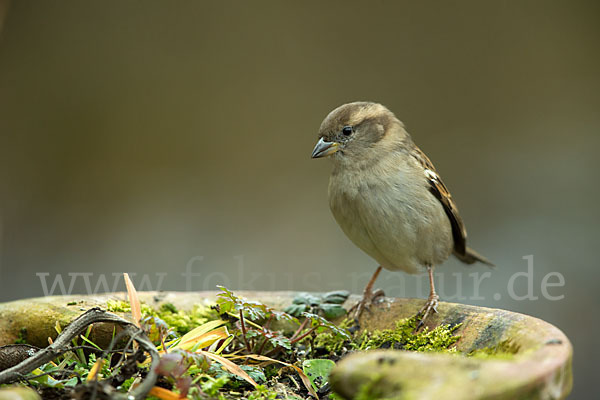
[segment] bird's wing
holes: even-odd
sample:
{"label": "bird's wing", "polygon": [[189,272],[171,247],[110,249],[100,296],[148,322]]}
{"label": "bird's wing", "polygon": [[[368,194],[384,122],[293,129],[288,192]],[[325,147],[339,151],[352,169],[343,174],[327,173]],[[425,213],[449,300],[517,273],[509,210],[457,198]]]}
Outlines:
{"label": "bird's wing", "polygon": [[429,184],[429,190],[441,203],[450,221],[451,225],[454,244],[454,253],[457,258],[468,264],[472,264],[477,261],[481,262],[489,266],[495,266],[489,260],[466,245],[467,233],[464,224],[450,193],[429,159],[419,148],[415,146],[411,154],[423,167],[425,176]]}
{"label": "bird's wing", "polygon": [[412,153],[413,157],[423,166],[425,176],[429,184],[429,190],[441,203],[449,219],[451,224],[454,243],[454,251],[460,255],[466,254],[466,241],[467,233],[465,227],[450,193],[438,174],[429,158],[419,149],[415,146],[414,150]]}

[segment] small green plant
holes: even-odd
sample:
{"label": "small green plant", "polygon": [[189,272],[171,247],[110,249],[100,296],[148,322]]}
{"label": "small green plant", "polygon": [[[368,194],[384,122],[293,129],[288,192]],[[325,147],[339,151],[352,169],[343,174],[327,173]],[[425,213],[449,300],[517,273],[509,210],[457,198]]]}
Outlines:
{"label": "small green plant", "polygon": [[335,365],[334,361],[327,359],[312,359],[310,360],[305,360],[302,365],[304,373],[308,376],[315,391],[317,391],[329,383],[329,375],[331,371]]}
{"label": "small green plant", "polygon": [[[300,294],[285,311],[280,311],[259,302],[246,299],[221,286],[214,307],[198,306],[185,312],[168,303],[156,310],[139,302],[134,288],[129,285],[130,302],[109,302],[109,309],[118,312],[131,312],[133,319],[155,346],[160,356],[157,369],[158,381],[149,394],[150,398],[167,400],[185,397],[196,400],[230,400],[243,398],[252,400],[305,399],[310,396],[340,400],[338,396],[329,391],[329,375],[339,357],[351,351],[379,348],[391,348],[415,351],[432,351],[455,352],[457,326],[444,325],[415,332],[417,320],[413,318],[397,321],[395,328],[381,331],[353,331],[355,322],[350,318],[334,324],[330,319],[341,317],[345,312],[342,306],[348,296],[348,292],[331,292],[320,295]],[[149,354],[130,344],[123,348],[116,339],[109,350],[102,349],[90,339],[90,328],[81,335],[77,336],[65,353],[34,371],[27,378],[33,386],[58,389],[68,398],[72,390],[107,385],[122,393],[132,390],[151,372]],[[475,357],[496,356],[514,350],[508,343],[502,346],[474,351],[470,355]],[[363,387],[356,397],[363,400],[378,398],[377,381]],[[57,323],[57,333],[63,329]]]}
{"label": "small green plant", "polygon": [[236,336],[243,345],[246,354],[263,354],[267,349],[270,350],[282,348],[290,350],[292,341],[277,331],[270,329],[271,324],[274,320],[292,322],[290,323],[299,324],[298,319],[286,313],[275,310],[261,303],[248,300],[238,296],[228,289],[222,286],[218,286],[222,291],[218,294],[217,307],[219,313],[238,320],[239,328],[239,335]]}
{"label": "small green plant", "polygon": [[287,313],[294,316],[299,317],[305,312],[321,315],[328,319],[334,319],[342,316],[346,314],[346,310],[342,306],[349,296],[349,291],[334,291],[320,295],[316,295],[308,293],[300,293],[294,298],[293,303],[284,310]]}
{"label": "small green plant", "polygon": [[[284,350],[291,350],[293,345],[300,342],[312,335],[325,331],[329,331],[334,335],[350,339],[348,332],[318,315],[306,312],[301,312],[302,323],[295,317],[285,312],[278,311],[261,303],[239,297],[226,288],[219,286],[222,292],[218,294],[217,306],[219,313],[236,319],[239,326],[239,333],[236,337],[242,345],[241,349],[245,354],[266,355],[273,355]],[[281,331],[271,329],[272,321],[283,321],[298,327],[290,337],[285,336]]]}
{"label": "small green plant", "polygon": [[227,376],[222,376],[218,378],[214,378],[208,375],[203,375],[202,380],[200,384],[201,391],[207,395],[213,398],[219,397],[221,389],[230,382],[230,378]]}
{"label": "small green plant", "polygon": [[277,398],[277,392],[273,391],[262,385],[258,385],[253,392],[251,392],[248,396],[248,400],[272,400]]}

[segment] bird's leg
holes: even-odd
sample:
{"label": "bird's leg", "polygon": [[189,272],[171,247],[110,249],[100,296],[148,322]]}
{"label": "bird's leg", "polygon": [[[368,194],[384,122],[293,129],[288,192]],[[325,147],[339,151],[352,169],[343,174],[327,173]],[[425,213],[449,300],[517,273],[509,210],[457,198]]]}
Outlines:
{"label": "bird's leg", "polygon": [[433,269],[431,266],[427,266],[427,270],[429,275],[430,289],[430,293],[427,301],[421,310],[420,310],[418,315],[423,314],[416,329],[418,330],[423,326],[426,319],[431,313],[431,311],[437,313],[437,308],[439,301],[439,297],[435,291]]}
{"label": "bird's leg", "polygon": [[354,311],[354,319],[358,320],[364,310],[368,308],[373,304],[374,300],[385,295],[382,289],[373,290],[373,286],[380,273],[382,269],[382,266],[378,266],[378,267],[367,284],[363,292],[363,296],[360,302],[353,306],[350,312]]}

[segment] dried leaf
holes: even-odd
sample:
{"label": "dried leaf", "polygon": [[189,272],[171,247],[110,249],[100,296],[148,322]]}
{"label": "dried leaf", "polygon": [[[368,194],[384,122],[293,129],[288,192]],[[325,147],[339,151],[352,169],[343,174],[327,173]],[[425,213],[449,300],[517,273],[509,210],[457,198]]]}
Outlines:
{"label": "dried leaf", "polygon": [[62,328],[59,321],[57,320],[55,324],[55,330],[59,335],[62,331]]}
{"label": "dried leaf", "polygon": [[182,344],[178,345],[178,348],[184,349],[186,350],[195,351],[199,349],[203,349],[209,347],[216,342],[225,339],[229,337],[230,335],[226,327],[221,327],[198,337],[190,340]]}
{"label": "dried leaf", "polygon": [[124,279],[126,286],[130,303],[131,310],[133,318],[135,325],[141,328],[141,322],[142,317],[141,312],[141,305],[138,297],[137,292],[132,282],[129,277],[128,273],[124,273]]}
{"label": "dried leaf", "polygon": [[292,364],[288,363],[265,356],[252,354],[250,355],[246,355],[231,357],[234,358],[250,358],[259,361],[267,361],[281,364],[294,369],[300,377],[304,385],[307,389],[311,395],[318,399],[318,396],[313,387],[310,380],[306,374],[298,367]]}
{"label": "dried leaf", "polygon": [[229,337],[229,333],[224,325],[227,322],[220,320],[214,320],[216,321],[211,321],[197,327],[186,334],[180,339],[178,343],[171,347],[173,349],[179,348],[177,349],[189,350],[193,348],[200,349],[208,347],[217,341],[228,338]]}
{"label": "dried leaf", "polygon": [[243,370],[237,365],[231,361],[219,355],[209,352],[200,350],[196,352],[205,356],[219,363],[229,371],[229,372],[242,378],[248,382],[254,387],[256,387],[257,383]]}
{"label": "dried leaf", "polygon": [[174,400],[187,399],[187,397],[183,397],[180,395],[164,388],[156,386],[154,386],[150,391],[148,394],[164,400]]}
{"label": "dried leaf", "polygon": [[89,381],[96,379],[96,377],[98,373],[103,366],[105,361],[104,359],[100,358],[94,364],[90,370],[86,380]]}

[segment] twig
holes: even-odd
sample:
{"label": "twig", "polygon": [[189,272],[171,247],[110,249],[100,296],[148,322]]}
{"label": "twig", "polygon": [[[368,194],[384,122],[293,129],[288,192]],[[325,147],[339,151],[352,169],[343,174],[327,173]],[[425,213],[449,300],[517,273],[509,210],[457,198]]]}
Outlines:
{"label": "twig", "polygon": [[240,321],[242,332],[243,341],[244,341],[248,353],[251,353],[251,348],[246,337],[246,333],[247,333],[244,321],[243,312],[243,311],[241,308],[239,312],[240,316]]}
{"label": "twig", "polygon": [[[302,331],[306,326],[307,322],[308,324],[309,319],[307,317],[301,324],[294,334],[291,336],[290,341],[291,344],[295,343],[304,338],[311,333],[315,331],[315,329],[319,327],[319,326],[312,328],[300,337],[297,337]],[[272,357],[273,357],[282,350],[282,347],[276,347],[271,350],[265,354],[265,356]]]}
{"label": "twig", "polygon": [[150,354],[152,361],[148,372],[144,380],[128,394],[116,393],[111,394],[111,399],[118,400],[128,400],[132,399],[139,400],[145,399],[147,394],[156,383],[157,377],[155,370],[160,360],[158,352],[153,344],[140,329],[130,322],[116,315],[107,312],[95,306],[76,319],[61,332],[53,343],[37,352],[31,357],[12,367],[0,372],[0,384],[10,383],[18,380],[40,366],[51,361],[62,354],[71,350],[70,341],[81,333],[89,324],[100,322],[111,322],[124,326],[124,333],[137,341],[140,347]]}
{"label": "twig", "polygon": [[264,325],[264,329],[268,330],[272,321],[273,321],[274,316],[275,315],[271,314],[267,321]]}
{"label": "twig", "polygon": [[[251,321],[252,320],[246,319],[245,318],[245,323],[258,329],[262,329],[262,326]],[[239,315],[235,314],[236,313],[227,312],[226,314],[230,316],[239,320],[240,319]]]}
{"label": "twig", "polygon": [[[266,335],[267,333],[266,333],[262,342],[259,348],[258,347],[258,351],[254,351],[255,354],[259,354],[260,355],[264,349],[265,346],[268,341],[268,337]],[[255,348],[256,350],[256,347]]]}
{"label": "twig", "polygon": [[304,334],[298,337],[291,340],[290,341],[291,344],[295,343],[300,341],[315,331],[319,326],[315,326],[309,330]]}
{"label": "twig", "polygon": [[117,349],[105,350],[99,349],[95,347],[87,345],[80,345],[76,346],[69,347],[69,351],[80,349],[87,350],[91,352],[99,353],[103,353],[103,358],[106,354],[113,353],[120,353],[126,350],[127,349]]}
{"label": "twig", "polygon": [[304,328],[305,328],[307,323],[309,320],[307,317],[301,324],[294,334],[291,336],[290,340],[291,340],[295,339],[297,335],[301,333]]}
{"label": "twig", "polygon": [[256,354],[261,354],[264,349],[265,346],[268,341],[269,328],[272,321],[274,317],[271,315],[265,324],[263,328],[263,330],[265,333],[264,339],[261,344],[261,345],[258,350],[257,352],[256,350],[257,345],[258,347],[258,342],[257,344],[254,348]]}
{"label": "twig", "polygon": [[[126,352],[132,344],[134,342],[134,338],[130,337],[123,350],[119,359],[115,365],[113,366],[115,367],[119,367],[124,361],[126,356]],[[115,336],[114,337],[105,353],[111,352],[114,345],[116,343],[124,336],[124,332],[122,331]],[[135,353],[132,349],[130,354],[135,354]]]}
{"label": "twig", "polygon": [[293,382],[296,387],[296,389],[300,390],[301,388],[301,387],[298,383],[293,377],[292,375],[288,375],[287,377]]}

